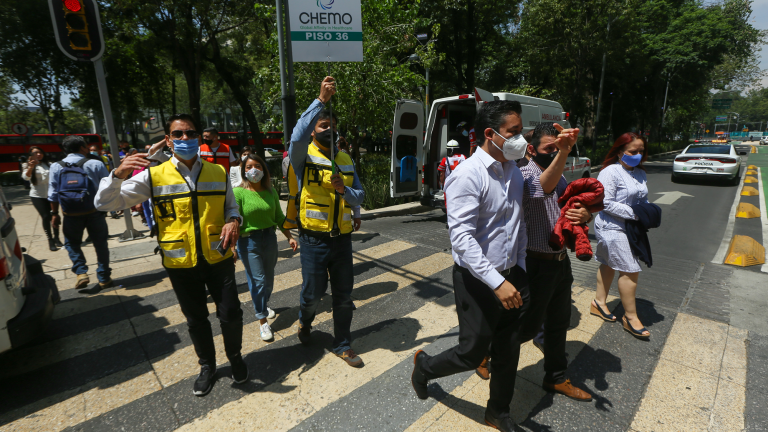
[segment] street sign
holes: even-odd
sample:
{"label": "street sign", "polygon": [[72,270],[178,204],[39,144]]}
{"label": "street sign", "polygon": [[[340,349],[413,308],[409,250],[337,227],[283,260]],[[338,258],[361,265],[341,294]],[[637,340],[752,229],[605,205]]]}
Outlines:
{"label": "street sign", "polygon": [[733,101],[733,99],[728,98],[730,99],[716,99],[712,100],[712,108],[717,109],[728,109],[730,108]]}
{"label": "street sign", "polygon": [[710,130],[708,129],[704,132],[706,133],[710,133]]}
{"label": "street sign", "polygon": [[315,1],[301,0],[289,0],[290,39],[291,43],[293,62],[363,62],[363,56],[361,0],[319,0]]}
{"label": "street sign", "polygon": [[62,52],[71,59],[82,61],[96,61],[102,57],[105,46],[101,26],[99,11],[96,0],[48,0],[50,12],[54,28],[56,42]]}
{"label": "street sign", "polygon": [[12,132],[19,135],[23,135],[27,133],[28,129],[28,128],[25,124],[19,123],[14,123],[11,128]]}
{"label": "street sign", "polygon": [[716,116],[716,121],[727,121],[727,116]]}

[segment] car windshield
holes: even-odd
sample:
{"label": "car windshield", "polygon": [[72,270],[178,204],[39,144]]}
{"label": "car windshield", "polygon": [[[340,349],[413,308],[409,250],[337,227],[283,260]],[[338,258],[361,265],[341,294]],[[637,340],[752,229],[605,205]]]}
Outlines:
{"label": "car windshield", "polygon": [[686,154],[696,153],[703,154],[730,154],[730,145],[711,145],[709,146],[691,146],[686,152]]}

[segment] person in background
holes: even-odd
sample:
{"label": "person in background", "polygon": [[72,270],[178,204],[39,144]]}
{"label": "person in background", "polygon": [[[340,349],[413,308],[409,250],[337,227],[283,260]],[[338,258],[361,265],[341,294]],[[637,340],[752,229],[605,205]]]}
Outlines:
{"label": "person in background", "polygon": [[475,136],[475,129],[470,127],[466,121],[461,121],[457,126],[457,132],[461,133],[464,136],[468,138],[470,146],[469,155],[471,157],[476,149],[478,144],[477,144]]}
{"label": "person in background", "polygon": [[[269,171],[263,157],[250,153],[240,167],[241,185],[233,190],[243,221],[238,242],[238,254],[246,269],[248,286],[257,318],[260,322],[260,336],[263,341],[273,340],[273,332],[267,320],[275,318],[275,312],[267,306],[272,292],[278,253],[275,230],[284,219],[278,194],[272,186]],[[296,251],[298,244],[289,231],[282,229],[283,235],[288,239],[291,250]]]}
{"label": "person in background", "polygon": [[251,147],[245,145],[241,154],[232,164],[234,165],[230,168],[229,175],[230,181],[233,188],[240,186],[242,182],[242,176],[240,170],[240,168],[244,162],[252,152]]}
{"label": "person in background", "polygon": [[447,144],[447,156],[442,159],[438,167],[440,174],[439,180],[441,185],[444,185],[451,172],[462,162],[466,160],[465,156],[459,152],[459,143],[454,140],[450,140]]}
{"label": "person in background", "polygon": [[30,182],[31,186],[29,195],[33,205],[39,214],[42,220],[43,229],[47,237],[50,251],[55,251],[64,246],[60,241],[58,226],[52,230],[51,223],[52,215],[48,197],[49,178],[50,166],[45,152],[39,147],[34,146],[30,148],[28,160],[22,167],[22,178]]}
{"label": "person in background", "polygon": [[[71,271],[77,275],[75,289],[85,288],[90,282],[86,258],[81,246],[83,234],[86,229],[95,249],[98,263],[97,275],[99,290],[112,287],[111,270],[109,266],[108,229],[104,213],[96,210],[93,198],[101,180],[110,175],[102,161],[88,158],[89,148],[82,136],[71,135],[64,138],[61,146],[67,155],[63,160],[51,166],[49,180],[48,194],[51,210],[53,227],[57,228],[62,222],[58,213],[60,204],[64,215],[62,229],[65,239],[64,246],[67,250],[72,263]],[[88,199],[81,199],[84,194]]]}
{"label": "person in background", "polygon": [[595,234],[598,242],[594,259],[600,263],[597,275],[597,284],[596,295],[592,305],[593,312],[599,313],[598,317],[606,321],[613,322],[616,318],[609,310],[606,304],[607,296],[616,271],[619,271],[618,288],[624,311],[623,322],[624,328],[634,336],[643,339],[648,339],[650,335],[638,316],[636,306],[636,290],[641,269],[638,257],[633,254],[625,229],[625,220],[638,220],[631,206],[648,201],[647,175],[643,163],[647,158],[648,150],[644,138],[637,134],[628,132],[621,135],[608,152],[598,179],[604,186],[604,210],[599,213],[595,220]]}
{"label": "person in background", "polygon": [[301,116],[293,130],[290,154],[297,189],[296,200],[299,204],[296,220],[299,227],[299,242],[301,246],[302,286],[300,301],[298,338],[303,345],[311,342],[311,326],[321,299],[327,290],[330,279],[334,328],[334,339],[332,349],[335,355],[353,367],[363,367],[363,361],[352,348],[351,324],[355,307],[351,298],[354,282],[352,252],[352,206],[361,204],[365,195],[350,157],[344,153],[334,151],[333,132],[337,126],[337,119],[324,108],[336,91],[335,80],[329,76],[322,81],[319,95]]}
{"label": "person in background", "polygon": [[129,152],[131,147],[128,141],[124,139],[120,141],[119,148],[119,158],[122,159],[127,156]]}
{"label": "person in background", "polygon": [[453,285],[459,325],[458,345],[432,358],[421,349],[415,353],[411,382],[418,399],[428,399],[428,381],[475,369],[490,351],[493,359],[489,398],[484,415],[485,423],[504,432],[513,432],[516,426],[509,413],[514,392],[520,351],[518,334],[530,302],[525,260],[527,239],[523,208],[523,178],[514,161],[523,157],[527,145],[522,136],[521,106],[519,102],[500,100],[482,104],[477,114],[476,124],[483,140],[482,146],[446,180],[446,190],[451,196],[447,208],[453,259]]}
{"label": "person in background", "polygon": [[287,150],[283,153],[282,165],[282,169],[283,179],[287,180],[288,173],[290,164],[290,156]]}
{"label": "person in background", "polygon": [[[165,127],[166,138],[165,143],[174,153],[170,161],[160,145],[151,155],[141,154],[127,157],[120,166],[101,182],[94,204],[101,210],[126,208],[152,198],[159,246],[163,263],[182,312],[186,318],[190,336],[201,367],[200,372],[193,384],[193,395],[206,396],[214,385],[217,365],[213,333],[209,319],[208,296],[212,297],[220,325],[225,353],[230,362],[233,380],[237,385],[248,381],[248,367],[241,355],[243,326],[242,311],[235,278],[235,265],[232,251],[236,247],[241,219],[232,189],[222,166],[204,161],[198,156],[199,149],[198,134],[193,116],[178,113],[168,118]],[[150,165],[149,157],[161,163],[129,178],[132,171]]]}
{"label": "person in background", "polygon": [[200,157],[208,162],[221,165],[229,172],[231,165],[236,159],[236,157],[229,146],[223,143],[219,142],[218,130],[214,128],[208,128],[203,131],[202,144],[200,147]]}

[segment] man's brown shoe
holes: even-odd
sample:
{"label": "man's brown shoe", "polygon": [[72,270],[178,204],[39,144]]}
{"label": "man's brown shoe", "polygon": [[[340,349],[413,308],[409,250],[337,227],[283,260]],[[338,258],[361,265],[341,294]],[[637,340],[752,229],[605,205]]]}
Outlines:
{"label": "man's brown shoe", "polygon": [[78,274],[77,276],[77,280],[75,285],[75,289],[79,289],[86,288],[90,282],[89,276],[86,274]]}
{"label": "man's brown shoe", "polygon": [[106,289],[114,287],[114,283],[112,279],[110,278],[108,281],[104,282],[99,282],[99,287],[102,289]]}
{"label": "man's brown shoe", "polygon": [[546,391],[558,393],[578,401],[583,401],[587,402],[592,400],[592,396],[588,393],[571,384],[570,380],[565,380],[562,384],[557,384],[549,383],[545,381],[542,386]]}
{"label": "man's brown shoe", "polygon": [[299,325],[299,329],[297,334],[298,336],[299,341],[304,345],[310,344],[311,338],[310,334],[311,330],[311,326],[309,326],[303,327],[300,323]]}
{"label": "man's brown shoe", "polygon": [[490,372],[488,366],[488,365],[490,358],[489,356],[486,356],[483,360],[481,364],[477,369],[476,367],[476,373],[481,379],[485,380],[489,380],[490,378]]}
{"label": "man's brown shoe", "polygon": [[350,366],[358,368],[363,366],[363,361],[352,349],[348,349],[340,354],[334,354],[338,357],[345,361]]}

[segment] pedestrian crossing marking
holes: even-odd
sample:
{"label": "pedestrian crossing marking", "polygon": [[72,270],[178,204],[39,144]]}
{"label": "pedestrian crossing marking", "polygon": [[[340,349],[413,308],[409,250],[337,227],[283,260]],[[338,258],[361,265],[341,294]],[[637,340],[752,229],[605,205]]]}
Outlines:
{"label": "pedestrian crossing marking", "polygon": [[[243,431],[261,430],[285,431],[298,424],[319,410],[387,371],[458,324],[454,306],[439,306],[439,301],[427,304],[380,330],[362,337],[353,342],[356,352],[365,360],[365,367],[358,369],[351,368],[331,353],[326,353],[320,360],[306,368],[292,372],[286,378],[263,389],[213,410],[195,421],[182,426],[178,431],[208,431],[212,430]],[[294,403],[297,408],[289,418],[275,416],[271,413],[282,412]],[[453,299],[452,293],[443,297]],[[269,397],[270,393],[281,397]]]}
{"label": "pedestrian crossing marking", "polygon": [[725,324],[679,312],[668,336],[657,365],[652,375],[644,397],[634,418],[632,428],[638,430],[662,429],[667,430],[744,430],[746,387],[740,383],[746,384],[746,346],[748,335],[747,331],[734,328]]}

